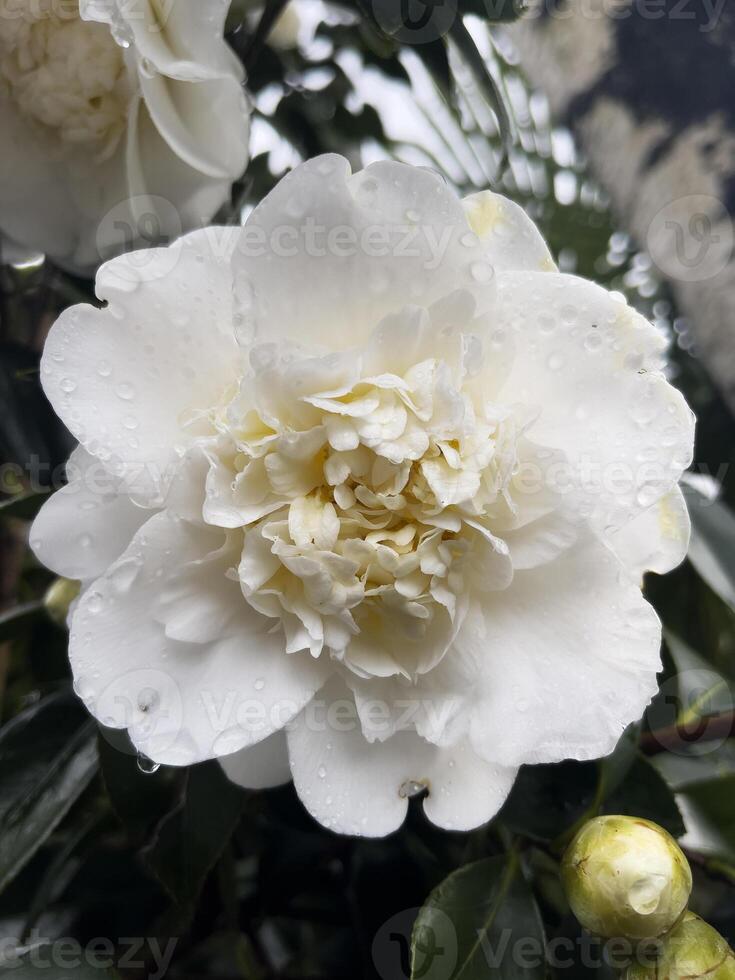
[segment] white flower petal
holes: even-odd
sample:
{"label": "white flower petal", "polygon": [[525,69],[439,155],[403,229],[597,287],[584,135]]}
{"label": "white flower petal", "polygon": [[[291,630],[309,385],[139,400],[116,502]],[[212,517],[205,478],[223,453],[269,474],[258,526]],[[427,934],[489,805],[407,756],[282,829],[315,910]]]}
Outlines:
{"label": "white flower petal", "polygon": [[135,4],[127,0],[80,0],[80,14],[83,19],[109,24],[118,40],[130,45],[145,62],[147,72],[155,70],[172,78],[191,80],[220,77],[227,72],[242,72],[223,41],[223,28],[230,0],[164,0],[163,4],[150,0],[136,0]]}
{"label": "white flower petal", "polygon": [[[151,227],[156,240],[171,241],[180,235],[182,230],[204,227],[230,198],[232,179],[208,176],[182,159],[162,136],[152,119],[147,104],[138,96],[130,107],[125,153],[128,207],[132,208],[130,228],[134,239],[125,243],[127,249],[140,246],[142,236],[151,234]],[[231,137],[247,141],[247,130],[238,108],[237,122]],[[111,222],[105,222],[104,229],[109,230]]]}
{"label": "white flower petal", "polygon": [[237,347],[228,326],[231,321],[226,229],[210,229],[190,234],[168,248],[131,253],[108,262],[97,273],[97,293],[109,305],[101,310],[81,305],[65,310],[51,329],[42,357],[42,383],[51,403],[80,443],[91,453],[107,463],[141,494],[166,486],[179,453],[192,442],[195,417],[216,404],[237,374]]}
{"label": "white flower petal", "polygon": [[648,570],[664,575],[679,565],[686,555],[690,541],[691,525],[688,510],[683,494],[678,486],[609,537],[611,546],[625,566],[635,575],[641,575]]}
{"label": "white flower petal", "polygon": [[70,475],[74,474],[68,485],[57,491],[43,506],[32,524],[29,541],[38,559],[59,575],[86,582],[99,576],[122,554],[141,525],[148,520],[152,512],[135,506],[126,494],[117,492],[114,479],[82,449],[78,448],[72,455],[67,468]]}
{"label": "white flower petal", "polygon": [[413,732],[404,731],[383,742],[370,743],[363,736],[347,691],[334,681],[318,697],[334,707],[325,724],[314,724],[315,716],[308,709],[288,727],[289,756],[295,786],[303,803],[316,820],[337,832],[372,837],[381,837],[399,828],[406,814],[408,797],[424,785],[430,792],[424,806],[428,817],[443,828],[459,830],[471,829],[492,818],[500,808],[512,786],[515,770],[484,762],[466,744],[446,749],[429,744]]}
{"label": "white flower petal", "polygon": [[237,614],[212,643],[196,644],[167,638],[159,616],[158,599],[169,572],[206,557],[223,539],[222,532],[192,527],[163,513],[152,518],[141,528],[124,555],[82,595],[71,622],[70,655],[76,690],[91,712],[107,727],[126,727],[136,748],[154,761],[181,766],[232,752],[259,742],[282,727],[301,710],[323,683],[331,668],[327,662],[314,662],[307,654],[285,656],[283,634],[270,632],[271,622],[253,612],[240,600],[237,582],[212,583],[216,591],[229,585],[234,594],[229,604]]}
{"label": "white flower petal", "polygon": [[578,499],[598,529],[620,527],[674,487],[692,456],[694,419],[681,393],[671,386],[660,371],[665,342],[655,328],[622,301],[595,284],[572,276],[535,273],[501,273],[498,277],[499,319],[516,336],[519,354],[500,395],[541,408],[528,434],[538,444],[563,451],[570,465],[557,476],[559,489],[569,494],[573,487],[579,491]]}
{"label": "white flower petal", "polygon": [[517,772],[516,768],[487,763],[474,752],[467,741],[454,746],[445,748],[433,747],[430,775],[429,793],[423,804],[426,815],[436,826],[455,831],[468,831],[482,825],[494,817],[501,808],[512,788]]}
{"label": "white flower petal", "polygon": [[504,533],[503,538],[510,551],[513,568],[517,571],[533,568],[552,561],[576,543],[578,538],[580,522],[561,510],[556,510],[515,530]]}
{"label": "white flower petal", "polygon": [[595,758],[610,754],[627,724],[639,718],[657,689],[661,629],[657,616],[613,554],[596,540],[587,538],[549,564],[515,574],[511,587],[502,593],[490,593],[482,609],[476,608],[468,617],[455,645],[465,654],[472,650],[476,659],[476,705],[471,711],[470,737],[475,750],[485,758],[509,765]]}
{"label": "white flower petal", "polygon": [[188,166],[211,178],[231,181],[239,177],[245,169],[248,157],[249,107],[238,78],[229,77],[187,84],[177,82],[159,75],[142,76],[140,80],[142,93],[150,116],[158,131],[174,153]]}
{"label": "white flower petal", "polygon": [[483,244],[487,258],[496,271],[556,271],[556,266],[546,244],[537,227],[519,205],[505,197],[488,190],[464,197],[462,203],[470,225]]}
{"label": "white flower petal", "polygon": [[253,746],[235,753],[221,757],[219,761],[228,778],[244,788],[253,790],[270,788],[282,785],[291,781],[291,774],[288,755],[288,745],[285,731],[279,731]]}
{"label": "white flower petal", "polygon": [[[458,199],[439,177],[427,171],[393,162],[378,162],[353,175],[346,160],[333,154],[307,161],[285,177],[247,219],[233,264],[236,290],[242,315],[249,317],[257,338],[274,342],[282,339],[326,345],[332,351],[366,343],[369,333],[383,317],[413,302],[426,306],[465,286],[488,301],[493,292],[492,271],[484,259],[481,247],[470,230]],[[298,306],[294,306],[292,296],[299,296]]]}

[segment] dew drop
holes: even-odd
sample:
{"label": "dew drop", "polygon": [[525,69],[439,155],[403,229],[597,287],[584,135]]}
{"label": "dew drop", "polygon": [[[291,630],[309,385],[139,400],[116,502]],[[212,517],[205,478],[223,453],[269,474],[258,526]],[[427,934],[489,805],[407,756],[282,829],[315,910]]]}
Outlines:
{"label": "dew drop", "polygon": [[635,912],[642,915],[650,915],[658,910],[662,894],[666,885],[666,877],[659,875],[650,875],[635,882],[631,887],[628,894],[628,903]]}
{"label": "dew drop", "polygon": [[473,279],[479,283],[487,283],[494,277],[494,269],[489,263],[480,261],[472,264],[470,270]]}
{"label": "dew drop", "polygon": [[103,596],[98,592],[92,592],[89,596],[86,606],[89,613],[95,615],[101,611],[103,604]]}
{"label": "dew drop", "polygon": [[138,752],[137,759],[137,766],[140,772],[146,774],[155,774],[160,768],[160,764],[155,762],[143,754]]}
{"label": "dew drop", "polygon": [[399,789],[399,796],[402,798],[412,798],[417,796],[427,789],[427,783],[423,781],[413,780],[406,780],[401,785]]}
{"label": "dew drop", "polygon": [[156,73],[155,68],[151,61],[147,57],[142,57],[139,62],[139,70],[142,75],[147,78],[153,78]]}
{"label": "dew drop", "polygon": [[77,383],[73,379],[66,377],[61,380],[60,385],[61,390],[67,394],[73,392],[77,387]]}
{"label": "dew drop", "polygon": [[120,383],[115,389],[117,396],[123,400],[129,401],[133,399],[135,395],[135,389],[130,383]]}

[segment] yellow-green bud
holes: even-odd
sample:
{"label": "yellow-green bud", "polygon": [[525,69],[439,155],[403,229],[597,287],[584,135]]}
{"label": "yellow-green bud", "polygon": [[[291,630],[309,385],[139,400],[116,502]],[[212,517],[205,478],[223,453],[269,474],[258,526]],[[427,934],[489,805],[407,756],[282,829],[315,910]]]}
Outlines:
{"label": "yellow-green bud", "polygon": [[635,962],[626,972],[624,980],[657,980],[662,977],[673,980],[735,980],[735,955],[725,940],[717,931],[691,912],[687,912],[681,922],[662,941],[657,961],[643,965]]}
{"label": "yellow-green bud", "polygon": [[66,625],[68,615],[71,604],[78,596],[80,589],[80,581],[63,578],[58,578],[48,589],[44,597],[44,605],[48,614],[57,624],[62,626]]}
{"label": "yellow-green bud", "polygon": [[692,885],[691,871],[684,855],[674,839],[661,827],[646,820],[624,816],[602,816],[589,821],[577,834],[567,850],[562,863],[562,880],[571,908],[582,925],[590,931],[606,938],[623,937],[633,940],[655,938],[663,935],[675,925],[686,909]]}

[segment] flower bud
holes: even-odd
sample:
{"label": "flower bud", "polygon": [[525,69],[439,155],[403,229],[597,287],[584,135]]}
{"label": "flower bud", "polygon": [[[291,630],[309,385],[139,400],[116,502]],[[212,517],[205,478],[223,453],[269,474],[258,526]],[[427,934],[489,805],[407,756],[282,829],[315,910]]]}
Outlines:
{"label": "flower bud", "polygon": [[66,626],[70,606],[77,597],[80,590],[80,581],[61,577],[55,580],[45,593],[44,600],[44,605],[48,614],[54,622],[61,626]]}
{"label": "flower bud", "polygon": [[621,937],[636,940],[662,936],[674,926],[685,911],[692,886],[691,872],[686,858],[674,839],[658,825],[642,819],[623,816],[603,816],[589,821],[577,834],[565,854],[562,865],[562,879],[569,903],[581,924],[590,931],[606,938]]}
{"label": "flower bud", "polygon": [[657,980],[660,976],[671,980],[735,980],[735,955],[725,940],[717,931],[691,912],[687,912],[680,923],[662,941],[658,957],[654,962],[644,964],[637,963],[628,968],[623,980]]}

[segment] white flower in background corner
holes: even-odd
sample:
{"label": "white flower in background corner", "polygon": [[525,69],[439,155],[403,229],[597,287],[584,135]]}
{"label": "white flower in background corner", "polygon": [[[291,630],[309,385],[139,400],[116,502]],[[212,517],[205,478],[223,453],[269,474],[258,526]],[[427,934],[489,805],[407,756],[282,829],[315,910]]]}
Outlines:
{"label": "white flower in background corner", "polygon": [[248,156],[249,108],[240,64],[222,37],[229,0],[78,0],[3,0],[0,16],[0,124],[4,145],[0,161],[0,230],[24,248],[41,250],[69,271],[92,272],[103,259],[142,244],[171,240],[186,230],[206,224],[229,197],[231,185],[244,171]]}
{"label": "white flower in background corner", "polygon": [[380,836],[400,826],[410,795],[425,787],[429,819],[446,828],[470,829],[497,813],[521,764],[604,756],[656,692],[661,625],[639,590],[644,569],[665,572],[683,559],[689,522],[677,484],[693,450],[693,414],[662,373],[664,341],[619,295],[557,271],[537,230],[518,206],[488,191],[461,202],[439,177],[422,169],[383,161],[353,175],[340,156],[306,162],[284,178],[239,230],[206,229],[146,255],[145,282],[134,282],[142,255],[121,256],[99,269],[96,291],[107,307],[77,306],[65,311],[51,330],[41,365],[44,390],[82,446],[74,453],[71,484],[48,501],[31,530],[31,544],[42,561],[61,574],[82,580],[83,590],[71,621],[70,654],[77,692],[104,724],[128,728],[137,749],[157,762],[180,765],[218,756],[231,779],[251,788],[293,779],[303,803],[320,822],[341,832]]}

